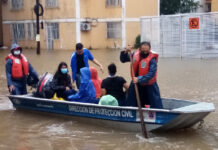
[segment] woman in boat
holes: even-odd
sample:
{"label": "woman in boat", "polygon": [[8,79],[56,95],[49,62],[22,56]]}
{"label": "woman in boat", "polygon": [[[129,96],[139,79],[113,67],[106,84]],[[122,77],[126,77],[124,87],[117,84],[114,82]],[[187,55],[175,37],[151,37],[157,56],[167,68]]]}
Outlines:
{"label": "woman in boat", "polygon": [[98,73],[96,69],[97,68],[92,67],[88,68],[90,69],[91,75],[91,80],[95,88],[96,94],[96,98],[100,98],[101,94],[101,86],[102,80],[98,77]]}
{"label": "woman in boat", "polygon": [[55,93],[56,93],[57,97],[61,97],[65,99],[67,99],[68,96],[73,94],[77,92],[72,88],[71,79],[70,75],[68,73],[68,67],[66,63],[65,62],[61,62],[58,66],[58,68],[55,74],[51,83],[51,86]]}
{"label": "woman in boat", "polygon": [[96,103],[97,105],[98,101],[96,98],[96,94],[94,86],[91,80],[91,73],[88,67],[84,67],[80,69],[81,75],[81,83],[79,87],[79,91],[75,94],[73,94],[69,96],[68,95],[68,100],[71,101],[79,102],[90,103]]}

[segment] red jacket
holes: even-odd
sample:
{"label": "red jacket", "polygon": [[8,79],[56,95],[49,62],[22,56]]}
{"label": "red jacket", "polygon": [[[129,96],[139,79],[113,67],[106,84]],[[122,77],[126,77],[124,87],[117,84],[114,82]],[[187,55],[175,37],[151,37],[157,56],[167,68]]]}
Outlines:
{"label": "red jacket", "polygon": [[91,75],[91,79],[93,84],[95,88],[96,94],[96,98],[100,98],[101,94],[101,85],[102,81],[98,76],[97,70],[93,67],[88,68],[90,69]]}
{"label": "red jacket", "polygon": [[10,54],[5,58],[6,62],[9,58],[10,59],[12,60],[12,71],[11,69],[12,74],[12,78],[19,79],[17,78],[21,78],[28,75],[29,73],[29,65],[28,61],[24,55],[22,53],[19,58],[14,56],[11,54]]}
{"label": "red jacket", "polygon": [[[146,75],[149,71],[149,67],[150,61],[154,58],[156,58],[157,63],[158,61],[158,54],[154,53],[150,51],[148,56],[146,58],[142,59],[140,57],[140,52],[138,49],[133,56],[133,67],[135,75],[138,73],[138,76],[142,76]],[[151,80],[150,79],[146,85],[151,85],[156,82],[157,74],[157,72],[156,72],[154,77]]]}

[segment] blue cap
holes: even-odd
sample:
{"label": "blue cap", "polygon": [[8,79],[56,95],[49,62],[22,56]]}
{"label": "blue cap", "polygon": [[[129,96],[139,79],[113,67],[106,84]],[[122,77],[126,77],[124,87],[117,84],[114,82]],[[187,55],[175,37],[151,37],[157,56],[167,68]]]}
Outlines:
{"label": "blue cap", "polygon": [[11,49],[9,50],[20,49],[22,50],[22,48],[16,43],[14,43],[11,45]]}

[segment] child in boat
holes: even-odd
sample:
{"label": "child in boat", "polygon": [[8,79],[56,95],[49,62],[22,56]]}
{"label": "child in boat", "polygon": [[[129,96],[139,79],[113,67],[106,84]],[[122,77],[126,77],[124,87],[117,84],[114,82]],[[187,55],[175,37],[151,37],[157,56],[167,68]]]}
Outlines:
{"label": "child in boat", "polygon": [[81,83],[79,87],[79,91],[75,94],[73,94],[69,96],[68,95],[68,100],[71,101],[77,102],[92,103],[98,103],[98,100],[96,100],[96,94],[94,86],[91,80],[91,73],[88,67],[84,67],[80,69],[81,75]]}
{"label": "child in boat", "polygon": [[61,97],[65,99],[66,100],[68,96],[76,93],[76,92],[72,87],[70,74],[69,76],[68,71],[68,67],[66,63],[65,62],[61,62],[58,66],[58,68],[53,78],[51,83],[51,87],[54,91],[56,94],[56,96],[60,98]]}
{"label": "child in boat", "polygon": [[96,94],[96,98],[100,98],[101,94],[101,86],[102,80],[98,77],[98,73],[96,69],[93,67],[89,67],[91,74],[91,80],[95,88]]}

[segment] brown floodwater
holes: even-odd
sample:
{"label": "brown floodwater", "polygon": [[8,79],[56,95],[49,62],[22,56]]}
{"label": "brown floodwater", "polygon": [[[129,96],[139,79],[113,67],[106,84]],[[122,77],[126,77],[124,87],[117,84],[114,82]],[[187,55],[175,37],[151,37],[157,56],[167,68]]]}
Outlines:
{"label": "brown floodwater", "polygon": [[[90,124],[88,119],[82,122],[74,118],[44,113],[25,111],[21,111],[15,110],[7,97],[8,92],[7,88],[5,72],[5,62],[4,58],[8,54],[9,50],[0,50],[0,150],[57,150],[61,149],[66,150],[75,150],[79,149],[86,150],[113,149],[117,150],[148,149],[160,150],[175,149],[191,150],[195,149],[202,150],[218,150],[218,112],[214,112],[205,118],[204,123],[202,128],[194,127],[190,129],[179,131],[160,133],[150,133],[150,138],[146,140],[142,138],[141,133],[122,131],[94,124]],[[199,101],[212,102],[218,109],[218,59],[191,59],[169,58],[160,58],[158,65],[158,82],[162,97],[167,97],[183,99],[191,99]],[[24,53],[35,69],[41,75],[46,72],[54,73],[60,61],[65,61],[69,66],[72,51],[43,51],[40,55],[36,55],[35,50],[24,50]],[[101,62],[104,68],[104,73],[99,72],[99,76],[103,78],[107,77],[107,65],[112,62],[116,63],[118,70],[117,74],[125,77],[128,82],[130,82],[129,68],[129,64],[123,64],[119,62],[119,50],[92,50],[91,52],[98,61]],[[90,62],[91,67],[95,65]]]}

